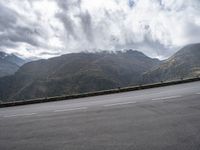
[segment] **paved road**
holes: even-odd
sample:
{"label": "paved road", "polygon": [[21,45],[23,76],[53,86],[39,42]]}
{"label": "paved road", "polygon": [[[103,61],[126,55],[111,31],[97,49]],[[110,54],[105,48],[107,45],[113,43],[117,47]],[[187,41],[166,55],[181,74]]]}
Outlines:
{"label": "paved road", "polygon": [[93,97],[72,100],[22,106],[3,108],[0,109],[0,150],[200,150],[200,82],[190,83],[151,89]]}

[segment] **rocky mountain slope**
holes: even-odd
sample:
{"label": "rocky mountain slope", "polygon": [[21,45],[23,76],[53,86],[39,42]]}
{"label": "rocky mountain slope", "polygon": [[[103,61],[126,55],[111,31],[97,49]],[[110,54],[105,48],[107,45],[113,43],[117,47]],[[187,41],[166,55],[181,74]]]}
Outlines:
{"label": "rocky mountain slope", "polygon": [[144,82],[159,82],[162,80],[171,80],[189,77],[193,77],[200,76],[200,44],[191,44],[186,46],[181,49],[171,57],[168,59],[164,61],[157,67],[151,70],[146,72],[144,75]]}
{"label": "rocky mountain slope", "polygon": [[0,81],[0,99],[5,100],[27,99],[34,98],[49,96],[87,92],[102,90],[132,85],[136,85],[142,82],[141,74],[150,69],[159,65],[160,61],[156,59],[149,58],[142,53],[137,51],[129,50],[125,52],[107,53],[109,52],[89,53],[76,53],[64,55],[59,57],[53,58],[46,60],[40,60],[28,63],[22,66],[13,76],[1,78]]}
{"label": "rocky mountain slope", "polygon": [[21,66],[25,63],[25,60],[22,59],[12,54],[8,54],[4,52],[0,52],[0,77],[1,77],[14,74],[19,68]]}
{"label": "rocky mountain slope", "polygon": [[49,96],[55,96],[67,94],[71,94],[89,92],[134,85],[158,82],[168,80],[174,80],[182,78],[200,76],[200,44],[192,44],[184,47],[167,60],[161,61],[154,59],[148,57],[141,52],[130,50],[122,52],[110,53],[106,52],[92,53],[76,53],[68,54],[46,60],[40,60],[27,63],[21,67],[14,75],[0,78],[0,101],[6,101],[19,100],[44,97]]}

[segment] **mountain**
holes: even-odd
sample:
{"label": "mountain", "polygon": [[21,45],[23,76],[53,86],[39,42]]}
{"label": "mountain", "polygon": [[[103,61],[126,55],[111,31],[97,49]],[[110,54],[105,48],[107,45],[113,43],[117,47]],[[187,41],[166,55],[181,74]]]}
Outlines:
{"label": "mountain", "polygon": [[[7,101],[29,99],[50,96],[55,96],[67,94],[71,94],[95,91],[127,86],[134,85],[158,82],[167,80],[171,80],[189,77],[200,76],[200,44],[193,44],[185,46],[167,60],[161,61],[154,59],[148,57],[142,53],[137,51],[131,50],[115,52],[81,53],[72,53],[45,60],[40,60],[27,63],[21,66],[15,74],[13,75],[0,78],[0,100]],[[5,60],[6,56],[1,54],[1,60]],[[14,62],[10,64],[18,64]]]}
{"label": "mountain", "polygon": [[146,72],[144,75],[144,82],[158,82],[166,80],[171,80],[189,77],[195,77],[200,75],[200,43],[196,43],[198,44],[191,44],[186,46],[181,49],[171,57],[168,59],[162,62],[161,65],[151,70]]}
{"label": "mountain", "polygon": [[0,77],[1,77],[14,74],[19,68],[21,66],[25,63],[25,60],[22,59],[18,57],[13,54],[8,54],[4,52],[0,52]]}
{"label": "mountain", "polygon": [[108,53],[109,52],[90,53],[76,53],[68,54],[58,57],[53,58],[46,60],[40,60],[32,62],[27,63],[21,67],[13,76],[5,77],[0,79],[0,100],[15,100],[36,98],[50,96],[54,96],[66,94],[70,94],[103,90],[120,87],[140,84],[142,80],[141,75],[146,71],[154,67],[156,67],[160,64],[159,60],[150,58],[140,52],[131,50],[128,50],[124,52]]}

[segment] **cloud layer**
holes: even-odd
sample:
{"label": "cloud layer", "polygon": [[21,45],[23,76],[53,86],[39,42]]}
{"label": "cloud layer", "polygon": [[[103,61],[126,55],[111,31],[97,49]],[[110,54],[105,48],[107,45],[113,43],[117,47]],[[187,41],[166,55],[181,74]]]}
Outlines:
{"label": "cloud layer", "polygon": [[46,58],[66,53],[84,51],[114,50],[127,49],[137,49],[152,57],[163,58],[167,58],[168,57],[181,47],[187,44],[200,42],[200,0],[100,0],[96,1],[86,0],[16,0],[0,0],[0,49],[9,53],[14,53],[26,57],[33,57]]}

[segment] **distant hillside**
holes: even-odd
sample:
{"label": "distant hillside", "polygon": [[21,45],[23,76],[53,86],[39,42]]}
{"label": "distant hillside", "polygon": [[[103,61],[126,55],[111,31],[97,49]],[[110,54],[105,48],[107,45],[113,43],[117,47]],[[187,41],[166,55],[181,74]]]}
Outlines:
{"label": "distant hillside", "polygon": [[149,71],[144,74],[144,82],[158,82],[162,80],[170,80],[183,78],[188,77],[192,77],[199,76],[200,74],[200,44],[192,44],[186,46],[181,49],[171,57],[163,62],[160,66]]}
{"label": "distant hillside", "polygon": [[1,78],[0,81],[0,99],[5,100],[27,99],[34,98],[49,96],[87,92],[102,90],[132,85],[140,84],[142,80],[141,75],[146,71],[159,65],[160,61],[156,59],[152,59],[146,56],[142,53],[137,51],[129,50],[125,52],[109,53],[105,52],[93,53],[76,53],[64,55],[59,57],[53,58],[46,60],[41,60],[28,63],[22,66],[13,76]]}
{"label": "distant hillside", "polygon": [[[110,53],[106,52],[92,53],[73,53],[45,60],[40,60],[27,63],[20,67],[18,71],[13,75],[0,78],[0,100],[9,101],[44,97],[49,96],[55,96],[67,94],[71,94],[95,91],[127,86],[150,83],[196,76],[200,75],[200,44],[191,44],[181,49],[170,58],[162,62],[156,59],[149,58],[142,53],[137,51],[130,50],[123,52]],[[2,55],[1,60],[5,60],[5,56]]]}
{"label": "distant hillside", "polygon": [[0,77],[1,77],[14,74],[19,68],[21,66],[26,62],[22,59],[12,54],[8,54],[4,52],[0,52]]}

